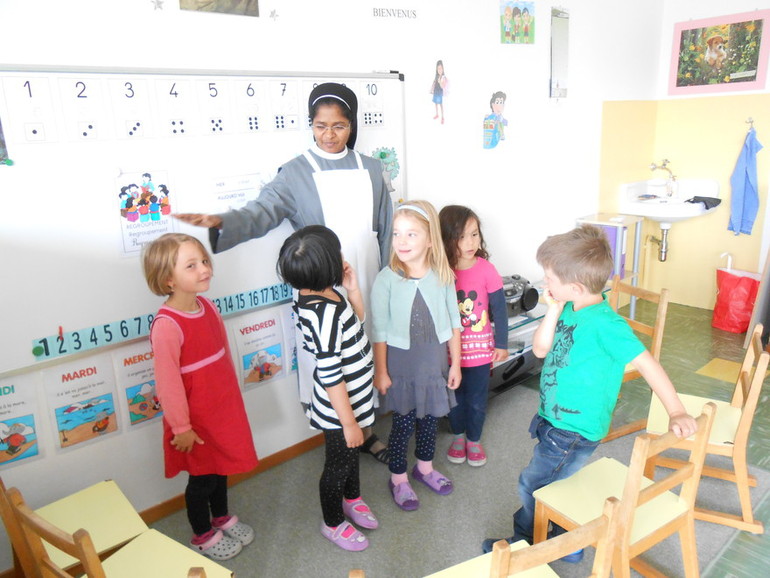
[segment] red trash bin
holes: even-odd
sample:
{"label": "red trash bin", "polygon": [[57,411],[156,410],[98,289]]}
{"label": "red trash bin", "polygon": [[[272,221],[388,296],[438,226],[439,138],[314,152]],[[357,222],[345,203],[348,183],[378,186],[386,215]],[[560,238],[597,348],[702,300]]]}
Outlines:
{"label": "red trash bin", "polygon": [[731,260],[729,256],[727,268],[720,268],[716,270],[717,280],[717,297],[712,320],[712,327],[735,333],[743,333],[748,330],[760,282],[760,274],[730,269]]}

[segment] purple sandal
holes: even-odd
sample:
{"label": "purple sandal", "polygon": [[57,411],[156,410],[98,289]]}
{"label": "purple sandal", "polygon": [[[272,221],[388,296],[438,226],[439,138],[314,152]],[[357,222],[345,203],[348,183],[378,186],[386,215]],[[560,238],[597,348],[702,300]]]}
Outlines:
{"label": "purple sandal", "polygon": [[447,495],[453,492],[453,482],[435,470],[426,475],[422,474],[416,464],[412,471],[414,479],[421,482],[431,489],[431,490],[440,495]]}
{"label": "purple sandal", "polygon": [[388,484],[392,494],[393,499],[397,506],[406,511],[412,511],[418,509],[419,505],[419,501],[416,495],[408,481],[394,486],[393,481],[389,480]]}

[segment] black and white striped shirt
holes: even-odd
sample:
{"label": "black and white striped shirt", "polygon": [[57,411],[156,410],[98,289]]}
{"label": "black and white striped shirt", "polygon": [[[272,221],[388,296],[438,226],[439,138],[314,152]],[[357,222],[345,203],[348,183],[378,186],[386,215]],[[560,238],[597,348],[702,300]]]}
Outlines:
{"label": "black and white striped shirt", "polygon": [[298,325],[303,335],[305,348],[315,356],[314,389],[308,414],[311,427],[318,429],[341,429],[341,423],[331,403],[326,389],[345,382],[353,412],[360,427],[371,426],[374,420],[373,385],[373,360],[371,346],[352,307],[342,295],[335,290],[339,302],[317,295],[299,295],[294,305],[298,320]]}

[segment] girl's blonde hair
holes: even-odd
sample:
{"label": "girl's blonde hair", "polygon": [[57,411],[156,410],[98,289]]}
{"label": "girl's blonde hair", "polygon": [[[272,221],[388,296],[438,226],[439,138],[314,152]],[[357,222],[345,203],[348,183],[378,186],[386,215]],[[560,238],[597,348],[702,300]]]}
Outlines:
{"label": "girl's blonde hair", "polygon": [[150,243],[144,246],[142,253],[142,265],[145,278],[149,289],[158,296],[165,296],[173,294],[168,284],[173,274],[173,270],[176,264],[180,244],[187,242],[192,242],[198,246],[205,258],[209,261],[209,265],[213,275],[213,266],[211,258],[205,246],[196,238],[187,234],[175,233],[168,233],[159,237]]}
{"label": "girl's blonde hair", "polygon": [[[444,249],[438,215],[431,203],[421,200],[408,200],[395,207],[393,221],[400,216],[408,216],[414,218],[426,228],[431,245],[428,249],[427,256],[429,266],[438,277],[441,283],[445,285],[453,284],[455,279],[454,273],[450,266]],[[389,266],[395,272],[400,274],[406,278],[408,274],[403,264],[398,258],[392,242],[391,245]]]}

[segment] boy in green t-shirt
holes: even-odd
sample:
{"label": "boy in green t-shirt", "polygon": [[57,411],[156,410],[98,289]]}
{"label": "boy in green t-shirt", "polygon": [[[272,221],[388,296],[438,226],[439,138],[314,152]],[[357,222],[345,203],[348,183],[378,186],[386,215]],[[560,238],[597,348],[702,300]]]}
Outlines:
{"label": "boy in green t-shirt", "polygon": [[[530,462],[520,475],[518,488],[522,506],[514,515],[514,535],[507,539],[510,543],[522,539],[532,542],[535,502],[532,492],[550,483],[570,476],[584,465],[609,429],[625,367],[629,362],[639,371],[662,402],[670,417],[669,429],[680,437],[688,437],[696,431],[696,421],[687,414],[669,378],[659,363],[636,337],[627,322],[612,310],[603,294],[605,284],[613,269],[612,253],[604,232],[596,226],[585,225],[563,234],[550,237],[538,248],[537,261],[544,269],[546,313],[534,335],[533,354],[545,359],[541,375],[539,409],[528,430],[538,441]],[[563,559],[576,563],[582,558],[582,550]],[[486,539],[482,545],[484,552],[491,551],[495,539]]]}

